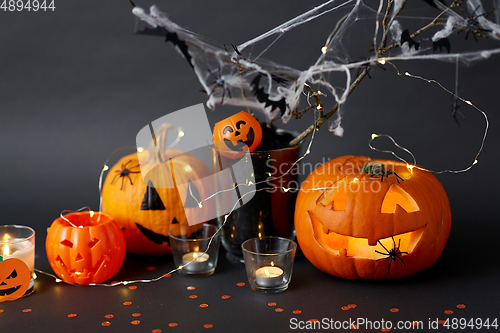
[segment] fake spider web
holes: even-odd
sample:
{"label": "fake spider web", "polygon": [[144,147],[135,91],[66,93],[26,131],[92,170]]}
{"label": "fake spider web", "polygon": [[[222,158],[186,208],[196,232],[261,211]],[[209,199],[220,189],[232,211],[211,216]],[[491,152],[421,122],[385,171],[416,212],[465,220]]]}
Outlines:
{"label": "fake spider web", "polygon": [[[410,1],[398,0],[390,1],[330,0],[244,43],[237,45],[222,45],[179,26],[153,5],[148,13],[138,6],[132,12],[151,27],[138,31],[138,33],[165,36],[167,41],[172,43],[193,69],[207,95],[207,106],[212,109],[221,104],[245,107],[262,112],[269,123],[280,117],[285,123],[298,113],[300,102],[304,95],[311,96],[311,90],[305,91],[309,85],[333,97],[338,107],[346,102],[351,86],[362,70],[372,66],[411,60],[430,60],[470,64],[499,53],[500,27],[500,1],[496,0],[486,3],[478,0],[452,1],[456,6],[448,6],[451,1],[437,0]],[[329,34],[325,33],[325,44],[317,47],[318,57],[315,63],[302,71],[264,58],[268,49],[285,33],[323,15],[328,15],[331,25]],[[329,128],[338,135],[343,135],[339,117]],[[487,45],[476,43],[478,38],[494,40]]]}

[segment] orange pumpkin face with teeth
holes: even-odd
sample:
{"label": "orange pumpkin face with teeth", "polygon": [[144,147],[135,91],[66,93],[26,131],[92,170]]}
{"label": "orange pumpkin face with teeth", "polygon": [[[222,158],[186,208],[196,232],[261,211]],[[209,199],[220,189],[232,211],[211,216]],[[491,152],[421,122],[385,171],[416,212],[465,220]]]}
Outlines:
{"label": "orange pumpkin face with teeth", "polygon": [[336,276],[351,279],[382,279],[406,277],[429,267],[436,261],[442,252],[450,232],[451,224],[451,214],[447,195],[438,180],[429,172],[420,170],[416,167],[408,168],[406,163],[387,160],[373,160],[367,157],[343,156],[326,162],[311,173],[303,183],[297,199],[295,215],[295,227],[299,244],[307,259],[321,270]]}
{"label": "orange pumpkin face with teeth", "polygon": [[214,143],[217,148],[221,149],[220,153],[225,156],[231,158],[238,158],[242,155],[233,153],[238,152],[254,151],[259,145],[263,136],[261,126],[257,119],[245,111],[242,111],[215,124],[213,133]]}

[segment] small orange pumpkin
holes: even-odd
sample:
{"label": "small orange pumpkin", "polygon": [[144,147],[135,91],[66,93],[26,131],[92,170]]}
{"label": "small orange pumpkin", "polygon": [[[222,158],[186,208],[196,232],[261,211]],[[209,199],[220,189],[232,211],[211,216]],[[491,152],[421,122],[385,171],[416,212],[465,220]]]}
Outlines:
{"label": "small orange pumpkin", "polygon": [[[50,265],[59,278],[69,283],[74,284],[86,285],[92,283],[100,283],[113,277],[120,269],[125,257],[125,240],[118,224],[108,215],[101,213],[96,213],[88,212],[77,212],[68,214],[55,220],[47,230],[46,251]],[[69,224],[65,219],[69,220],[73,225]]]}
{"label": "small orange pumpkin", "polygon": [[[234,154],[233,152],[239,152],[246,151],[247,147],[250,152],[254,151],[259,145],[262,139],[262,129],[260,124],[257,119],[245,111],[242,111],[215,124],[213,134],[215,146],[221,150],[221,154],[230,158],[237,158],[241,157],[240,154]],[[230,152],[224,152],[224,150],[229,150]]]}
{"label": "small orange pumpkin", "polygon": [[329,161],[320,166],[309,175],[303,183],[297,199],[295,215],[295,227],[298,241],[303,252],[310,262],[321,270],[336,276],[351,279],[382,279],[406,277],[429,267],[436,261],[442,252],[450,232],[451,224],[451,213],[448,199],[444,189],[439,182],[431,173],[415,168],[408,168],[406,163],[387,160],[373,160],[367,157],[343,156]]}
{"label": "small orange pumpkin", "polygon": [[28,289],[30,283],[31,277],[30,271],[27,265],[22,260],[15,258],[9,258],[2,261],[2,257],[0,255],[0,302],[7,301],[11,301],[23,296]]}
{"label": "small orange pumpkin", "polygon": [[[164,124],[155,133],[159,145],[158,154],[152,141],[149,148],[139,153],[134,153],[120,159],[109,171],[103,185],[102,196],[102,210],[113,217],[122,228],[126,241],[128,253],[156,255],[170,254],[171,250],[168,232],[173,226],[180,224],[188,224],[187,214],[191,214],[201,221],[208,221],[210,213],[207,208],[200,210],[195,199],[189,200],[187,191],[178,189],[177,184],[189,184],[192,193],[198,200],[209,197],[213,190],[210,186],[198,187],[192,182],[210,176],[211,172],[203,162],[191,155],[177,150],[169,150],[165,149],[167,133],[170,125]],[[140,172],[146,175],[144,180]],[[184,204],[182,198],[187,198]]]}

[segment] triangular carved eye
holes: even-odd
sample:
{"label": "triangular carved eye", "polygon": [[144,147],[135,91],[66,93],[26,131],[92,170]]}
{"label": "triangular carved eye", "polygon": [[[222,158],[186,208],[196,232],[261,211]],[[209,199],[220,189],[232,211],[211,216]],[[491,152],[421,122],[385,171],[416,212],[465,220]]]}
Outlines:
{"label": "triangular carved eye", "polygon": [[386,194],[383,201],[381,209],[381,213],[394,214],[396,210],[396,206],[398,205],[402,208],[408,213],[419,211],[420,209],[418,205],[414,199],[410,195],[399,186],[395,184],[392,184]]}
{"label": "triangular carved eye", "polygon": [[16,278],[17,276],[18,275],[16,270],[14,269],[12,272],[6,279]]}
{"label": "triangular carved eye", "polygon": [[165,210],[165,207],[157,191],[153,185],[151,181],[150,180],[146,189],[140,209],[141,210]]}
{"label": "triangular carved eye", "polygon": [[322,194],[317,200],[317,204],[325,207],[330,206],[332,210],[338,211],[346,209],[346,191],[347,187],[345,185],[349,184],[348,176],[331,185],[328,189],[325,190]]}

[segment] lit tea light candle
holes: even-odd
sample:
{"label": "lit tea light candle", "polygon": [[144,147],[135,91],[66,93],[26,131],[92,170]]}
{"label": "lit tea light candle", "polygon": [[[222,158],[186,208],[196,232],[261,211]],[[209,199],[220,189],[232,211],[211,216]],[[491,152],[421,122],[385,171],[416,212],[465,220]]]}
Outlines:
{"label": "lit tea light candle", "polygon": [[259,286],[264,287],[275,287],[281,285],[283,281],[283,271],[281,268],[273,266],[265,266],[256,270],[256,282]]}
{"label": "lit tea light candle", "polygon": [[188,252],[182,256],[183,270],[191,272],[203,272],[207,270],[210,256],[206,253],[202,252]]}
{"label": "lit tea light candle", "polygon": [[[31,228],[19,226],[4,226],[0,232],[0,255],[3,260],[14,258],[21,260],[26,264],[32,275],[34,271],[35,252],[34,239],[34,232]],[[21,229],[27,229],[29,233],[31,231],[33,235],[27,238],[21,238],[13,236],[9,231],[17,232]],[[29,289],[33,286],[35,280],[31,279]]]}

